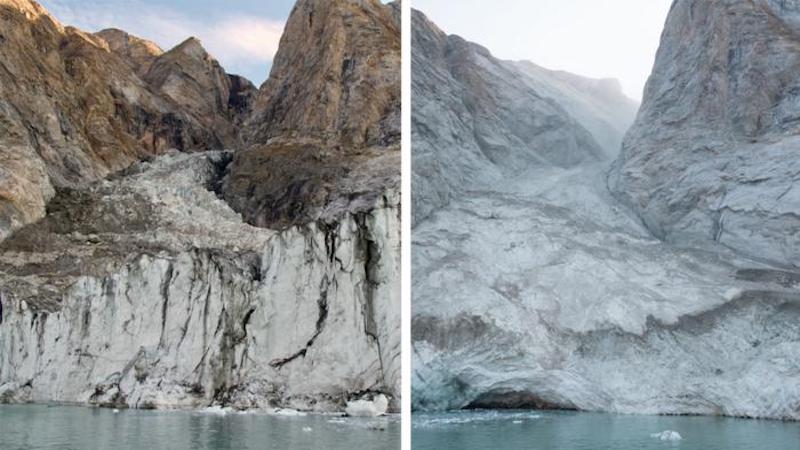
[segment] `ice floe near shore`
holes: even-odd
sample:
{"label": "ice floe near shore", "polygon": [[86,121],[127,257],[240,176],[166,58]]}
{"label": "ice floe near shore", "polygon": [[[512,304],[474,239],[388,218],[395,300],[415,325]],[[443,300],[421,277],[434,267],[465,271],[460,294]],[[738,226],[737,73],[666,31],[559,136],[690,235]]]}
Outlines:
{"label": "ice floe near shore", "polygon": [[670,430],[666,430],[659,433],[655,433],[651,434],[651,437],[663,441],[678,441],[682,440],[682,436],[678,432]]}
{"label": "ice floe near shore", "polygon": [[388,407],[388,400],[385,395],[379,394],[371,400],[362,399],[348,402],[345,411],[348,416],[355,417],[374,417],[386,414]]}

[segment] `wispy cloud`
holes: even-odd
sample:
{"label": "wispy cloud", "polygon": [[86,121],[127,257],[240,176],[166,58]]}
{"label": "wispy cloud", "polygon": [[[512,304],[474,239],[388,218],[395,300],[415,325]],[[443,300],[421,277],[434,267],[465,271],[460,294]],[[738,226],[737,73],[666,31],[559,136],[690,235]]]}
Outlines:
{"label": "wispy cloud", "polygon": [[252,17],[233,17],[214,25],[207,33],[208,46],[213,53],[226,54],[229,58],[246,60],[253,59],[264,61],[271,61],[277,51],[280,38],[284,27],[284,23],[262,18]]}
{"label": "wispy cloud", "polygon": [[201,17],[193,16],[165,5],[136,0],[41,0],[42,4],[62,22],[89,31],[97,31],[104,28],[116,27],[143,38],[154,41],[167,50],[191,36],[199,38],[210,53],[230,72],[243,74],[258,84],[265,79],[274,56],[284,27],[284,22],[267,17],[232,13],[225,15],[205,14],[210,17],[202,17],[204,12],[199,9],[193,12]]}

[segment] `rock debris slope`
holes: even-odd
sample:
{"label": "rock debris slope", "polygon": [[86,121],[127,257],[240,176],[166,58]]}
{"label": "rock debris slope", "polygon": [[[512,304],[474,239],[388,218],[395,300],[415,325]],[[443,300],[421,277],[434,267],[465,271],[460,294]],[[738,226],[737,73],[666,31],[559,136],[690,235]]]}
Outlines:
{"label": "rock debris slope", "polygon": [[[414,18],[413,98],[417,107],[413,124],[415,180],[425,176],[430,167],[443,167],[461,153],[463,164],[450,164],[446,181],[415,186],[417,220],[413,232],[413,347],[412,404],[415,409],[539,407],[651,414],[703,414],[800,419],[800,366],[795,356],[800,350],[800,272],[763,258],[754,259],[710,239],[666,242],[653,236],[649,227],[608,189],[608,173],[616,155],[610,145],[621,141],[629,99],[604,100],[613,82],[583,81],[571,75],[543,70],[528,63],[507,63],[519,72],[496,70],[491,76],[468,60],[452,60],[448,72],[443,70],[441,46],[430,44],[461,40],[446,36],[418,13]],[[474,81],[486,76],[491,82],[476,85],[508,90],[486,98],[545,98],[559,117],[547,127],[501,132],[504,139],[529,133],[523,144],[505,144],[508,153],[517,152],[515,171],[502,171],[480,151],[475,139],[477,123],[485,130],[508,130],[512,124],[546,118],[546,110],[528,110],[539,118],[509,119],[498,111],[517,107],[522,101],[494,107],[476,118],[469,100],[476,94],[448,75],[461,70]],[[645,132],[644,111],[627,139]],[[570,164],[555,164],[529,154],[554,155]],[[698,2],[677,2],[669,21],[676,25],[675,12]],[[427,195],[435,189],[451,194],[445,207],[442,196]],[[706,31],[687,28],[681,32],[689,37]],[[622,158],[636,154],[633,147],[626,147]],[[634,197],[645,194],[634,189],[626,194]],[[687,181],[673,175],[672,183]]]}
{"label": "rock debris slope", "polygon": [[[414,11],[413,18],[412,84],[414,168],[413,172],[414,198],[413,210],[415,223],[461,194],[466,185],[503,183],[503,179],[516,175],[530,167],[570,167],[586,161],[601,161],[614,156],[622,133],[634,118],[635,104],[624,97],[613,81],[591,80],[539,68],[530,63],[519,63],[497,60],[486,49],[456,36],[447,36],[421,13]],[[607,114],[605,109],[614,109],[616,114]]]}
{"label": "rock debris slope", "polygon": [[[34,2],[2,0],[2,20],[10,23],[1,43],[3,125],[18,134],[5,133],[0,156],[37,170],[40,177],[2,177],[5,232],[14,231],[0,246],[0,295],[6,312],[0,331],[0,402],[72,402],[105,406],[147,408],[207,406],[211,404],[241,408],[287,407],[319,411],[343,410],[348,401],[388,396],[391,408],[398,408],[400,371],[399,292],[399,151],[396,138],[357,143],[335,134],[323,138],[305,127],[302,117],[317,114],[312,92],[336,91],[342,80],[321,77],[308,81],[312,69],[292,70],[293,59],[276,58],[274,70],[288,87],[303,84],[310,96],[287,101],[274,93],[271,102],[292,106],[295,115],[264,140],[236,130],[269,126],[252,117],[264,117],[263,93],[243,78],[227,74],[194,38],[163,54],[147,42],[118,31],[102,31],[95,36],[62,27]],[[356,80],[392,80],[399,61],[375,49],[353,25],[367,25],[399,48],[398,34],[381,35],[399,29],[394,8],[375,1],[300,0],[288,23],[306,22],[305,11],[316,11],[315,20],[329,25],[329,33],[346,37],[341,52],[352,56]],[[302,41],[306,48],[282,49],[309,31],[287,27],[281,50],[328,57],[320,40]],[[358,98],[364,88],[388,99],[399,97],[399,86],[359,82],[347,87],[349,97]],[[84,124],[90,115],[118,132],[99,139],[110,156],[103,160],[89,135],[98,131]],[[77,66],[100,103],[107,94],[109,104],[87,104],[66,66]],[[383,115],[349,119],[368,129],[372,120],[397,130],[390,100]],[[28,109],[6,81],[35,91]],[[69,168],[70,180],[51,159],[84,161]],[[50,109],[65,108],[63,126],[52,126]],[[63,55],[72,33],[77,54]],[[31,63],[53,71],[44,73],[24,65]],[[333,134],[342,123],[323,124]]]}
{"label": "rock debris slope", "polygon": [[625,140],[624,149],[611,177],[611,186],[616,195],[632,208],[655,235],[671,241],[714,240],[751,256],[770,260],[797,268],[800,264],[800,163],[797,134],[800,130],[800,5],[795,1],[760,0],[756,1],[714,0],[705,2],[678,1],[674,3],[665,28],[653,73],[648,82],[640,116]]}

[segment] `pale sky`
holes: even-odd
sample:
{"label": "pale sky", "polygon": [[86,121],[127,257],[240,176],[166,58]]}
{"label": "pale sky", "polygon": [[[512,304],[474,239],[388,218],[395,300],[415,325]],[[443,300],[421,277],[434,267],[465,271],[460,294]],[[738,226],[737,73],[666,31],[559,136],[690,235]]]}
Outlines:
{"label": "pale sky", "polygon": [[227,72],[244,76],[259,86],[267,79],[286,21],[297,0],[38,0],[41,4],[65,25],[71,25],[86,31],[95,32],[105,28],[118,28],[137,36],[155,42],[166,51],[192,36],[200,39],[204,46],[221,64]]}
{"label": "pale sky", "polygon": [[191,36],[199,38],[207,50],[220,62],[227,72],[245,76],[258,86],[267,78],[284,26],[295,0],[39,0],[41,4],[63,23],[92,32],[111,27],[119,28],[142,38],[154,41],[166,51]]}
{"label": "pale sky", "polygon": [[640,102],[645,82],[652,69],[661,34],[672,0],[413,0],[412,7],[423,12],[448,34],[456,34],[486,47],[496,56],[503,59],[528,60],[550,69],[558,69],[589,77],[619,79],[627,96]]}

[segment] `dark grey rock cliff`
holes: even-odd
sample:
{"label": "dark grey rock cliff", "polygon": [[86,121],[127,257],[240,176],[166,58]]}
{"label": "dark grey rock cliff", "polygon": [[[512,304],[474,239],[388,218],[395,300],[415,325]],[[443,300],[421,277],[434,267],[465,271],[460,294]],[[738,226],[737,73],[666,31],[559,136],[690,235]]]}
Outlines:
{"label": "dark grey rock cliff", "polygon": [[800,139],[800,3],[793,1],[763,0],[754,1],[726,0],[694,1],[676,0],[671,9],[653,71],[646,87],[642,107],[636,122],[625,139],[622,153],[610,177],[610,185],[615,194],[636,212],[655,236],[674,242],[716,241],[748,255],[796,267],[800,264]]}

